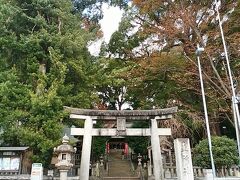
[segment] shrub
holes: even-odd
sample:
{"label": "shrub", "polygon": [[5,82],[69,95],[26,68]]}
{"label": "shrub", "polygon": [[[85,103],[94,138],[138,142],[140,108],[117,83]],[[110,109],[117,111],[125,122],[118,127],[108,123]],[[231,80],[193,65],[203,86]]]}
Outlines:
{"label": "shrub", "polygon": [[[238,163],[238,156],[237,145],[235,141],[224,136],[220,137],[216,136],[211,138],[212,142],[212,148],[214,163],[217,169],[218,168],[224,166],[230,166]],[[210,155],[208,145],[208,141],[209,140],[205,139],[199,142],[199,144],[195,146],[194,151],[193,160],[193,164],[204,168],[210,168],[211,166]]]}

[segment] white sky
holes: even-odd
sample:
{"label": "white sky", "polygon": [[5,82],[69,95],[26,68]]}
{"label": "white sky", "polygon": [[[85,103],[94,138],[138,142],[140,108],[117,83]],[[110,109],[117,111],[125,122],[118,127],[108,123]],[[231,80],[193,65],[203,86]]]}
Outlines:
{"label": "white sky", "polygon": [[124,11],[117,7],[110,6],[105,3],[104,3],[102,7],[103,13],[103,19],[99,22],[101,26],[101,29],[103,33],[103,38],[97,40],[90,44],[88,48],[89,52],[93,55],[97,57],[100,52],[100,48],[102,43],[104,42],[109,43],[111,36],[114,32],[118,30],[118,27],[122,17]]}
{"label": "white sky", "polygon": [[117,30],[123,14],[123,10],[122,9],[121,11],[119,7],[108,6],[108,5],[104,3],[102,7],[102,8],[104,15],[102,20],[100,20],[101,29],[102,29],[104,36],[104,38],[103,36],[105,42],[108,43],[110,39],[112,34]]}

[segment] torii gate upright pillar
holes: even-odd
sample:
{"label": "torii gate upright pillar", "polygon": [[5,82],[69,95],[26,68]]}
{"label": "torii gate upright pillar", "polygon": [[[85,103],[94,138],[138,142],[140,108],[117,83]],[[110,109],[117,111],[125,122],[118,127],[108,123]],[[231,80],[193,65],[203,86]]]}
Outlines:
{"label": "torii gate upright pillar", "polygon": [[85,120],[84,128],[85,134],[84,132],[83,140],[82,151],[80,171],[80,180],[88,180],[89,178],[89,174],[90,158],[91,152],[92,136],[92,132],[93,122],[91,118],[92,117],[87,116]]}
{"label": "torii gate upright pillar", "polygon": [[160,141],[158,131],[158,127],[156,117],[155,119],[151,119],[151,144],[152,148],[153,162],[153,168],[155,180],[162,180],[164,179],[163,174],[163,168],[161,152],[160,145]]}

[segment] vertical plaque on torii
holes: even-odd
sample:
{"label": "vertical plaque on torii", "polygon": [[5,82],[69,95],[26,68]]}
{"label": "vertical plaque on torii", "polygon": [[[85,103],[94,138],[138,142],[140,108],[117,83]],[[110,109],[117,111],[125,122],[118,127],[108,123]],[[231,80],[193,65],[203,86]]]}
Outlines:
{"label": "vertical plaque on torii", "polygon": [[126,133],[126,118],[124,117],[117,117],[117,134],[120,135],[125,135]]}

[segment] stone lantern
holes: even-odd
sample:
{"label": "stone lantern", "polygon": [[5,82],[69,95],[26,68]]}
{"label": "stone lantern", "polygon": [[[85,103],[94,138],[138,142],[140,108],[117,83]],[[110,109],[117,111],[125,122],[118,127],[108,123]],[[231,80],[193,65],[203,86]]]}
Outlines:
{"label": "stone lantern", "polygon": [[101,166],[105,165],[103,164],[104,160],[103,159],[103,155],[101,153],[100,160],[100,166]]}
{"label": "stone lantern", "polygon": [[76,149],[72,147],[72,146],[68,144],[69,142],[69,138],[65,133],[65,135],[62,140],[62,144],[57,147],[54,148],[54,152],[58,155],[58,161],[55,165],[60,172],[60,180],[67,180],[67,173],[71,167],[74,165],[71,162],[71,160],[72,154],[76,152]]}
{"label": "stone lantern", "polygon": [[139,153],[137,157],[138,159],[138,166],[141,166],[142,164],[142,157],[140,153]]}

